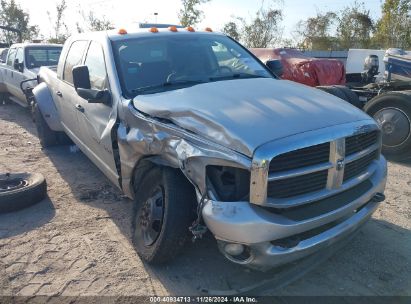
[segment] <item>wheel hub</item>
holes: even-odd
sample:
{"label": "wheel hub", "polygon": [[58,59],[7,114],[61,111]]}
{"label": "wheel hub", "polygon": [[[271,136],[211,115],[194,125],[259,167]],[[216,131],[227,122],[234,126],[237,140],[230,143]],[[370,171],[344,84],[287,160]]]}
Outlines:
{"label": "wheel hub", "polygon": [[150,246],[156,241],[160,234],[162,226],[163,221],[164,209],[164,192],[161,187],[157,187],[153,192],[151,196],[144,202],[140,213],[139,220],[139,227],[141,230],[145,246]]}
{"label": "wheel hub", "polygon": [[16,190],[24,187],[27,185],[27,181],[23,179],[17,178],[11,179],[7,178],[5,179],[0,179],[0,193],[3,192]]}
{"label": "wheel hub", "polygon": [[395,125],[393,123],[389,122],[384,122],[382,125],[383,132],[388,135],[394,132],[395,130]]}
{"label": "wheel hub", "polygon": [[397,108],[384,108],[377,112],[374,116],[374,118],[381,127],[383,140],[383,145],[392,147],[400,145],[407,140],[410,135],[410,125],[411,125],[409,117],[401,110]]}

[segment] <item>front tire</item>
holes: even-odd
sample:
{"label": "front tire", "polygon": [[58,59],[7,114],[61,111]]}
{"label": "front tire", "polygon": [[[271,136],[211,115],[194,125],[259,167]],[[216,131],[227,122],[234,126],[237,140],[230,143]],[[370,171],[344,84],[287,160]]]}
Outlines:
{"label": "front tire", "polygon": [[136,194],[134,215],[133,218],[133,243],[140,257],[145,261],[151,264],[158,264],[166,262],[177,256],[181,251],[189,236],[189,229],[190,225],[194,219],[193,214],[195,199],[195,194],[193,188],[182,174],[177,170],[165,167],[164,168],[154,167],[145,176],[140,185],[135,185],[134,189]]}
{"label": "front tire", "polygon": [[385,156],[390,159],[399,161],[411,156],[411,92],[390,92],[378,96],[369,101],[364,108],[367,113],[375,119],[382,129],[383,142],[382,151]]}

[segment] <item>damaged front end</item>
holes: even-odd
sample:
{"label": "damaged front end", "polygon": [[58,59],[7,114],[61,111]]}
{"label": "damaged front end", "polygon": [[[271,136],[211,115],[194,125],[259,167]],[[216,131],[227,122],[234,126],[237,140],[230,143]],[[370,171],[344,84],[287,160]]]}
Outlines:
{"label": "damaged front end", "polygon": [[[247,198],[248,193],[249,175],[251,164],[251,159],[241,154],[196,135],[181,128],[167,120],[154,118],[137,111],[130,102],[125,118],[118,128],[118,137],[121,166],[122,184],[123,190],[128,197],[133,198],[132,179],[137,168],[143,163],[150,162],[157,165],[179,168],[195,188],[200,197],[204,195],[220,195],[224,199],[230,199],[235,200],[239,197]],[[207,189],[215,189],[214,194],[209,193]]]}
{"label": "damaged front end", "polygon": [[[179,126],[169,119],[153,117],[138,111],[129,103],[118,129],[118,137],[123,191],[132,199],[134,195],[132,185],[144,178],[144,169],[153,166],[167,166],[180,169],[196,190],[198,205],[198,219],[190,229],[196,239],[205,232],[201,225],[201,218],[217,240],[220,251],[230,261],[263,271],[302,258],[349,236],[369,218],[383,199],[386,180],[386,161],[380,154],[381,136],[376,124],[370,119],[323,128],[271,141],[256,148],[252,157],[235,151],[214,142]],[[360,140],[366,141],[366,145],[360,144]]]}

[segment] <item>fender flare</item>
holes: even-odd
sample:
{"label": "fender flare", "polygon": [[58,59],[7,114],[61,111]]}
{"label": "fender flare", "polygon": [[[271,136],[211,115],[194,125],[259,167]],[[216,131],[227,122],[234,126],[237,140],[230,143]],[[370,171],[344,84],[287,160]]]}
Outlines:
{"label": "fender flare", "polygon": [[33,90],[34,99],[38,106],[43,117],[51,130],[56,131],[64,131],[63,127],[61,123],[60,116],[55,105],[53,98],[47,84],[43,82],[36,86]]}

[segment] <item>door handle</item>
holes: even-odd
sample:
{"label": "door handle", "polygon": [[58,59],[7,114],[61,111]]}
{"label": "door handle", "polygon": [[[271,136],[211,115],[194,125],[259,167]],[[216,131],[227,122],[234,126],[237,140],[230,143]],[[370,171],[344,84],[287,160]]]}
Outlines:
{"label": "door handle", "polygon": [[83,113],[84,113],[84,109],[80,104],[76,104],[75,107],[77,110]]}
{"label": "door handle", "polygon": [[60,97],[62,97],[63,96],[61,92],[60,91],[56,91],[56,95]]}

